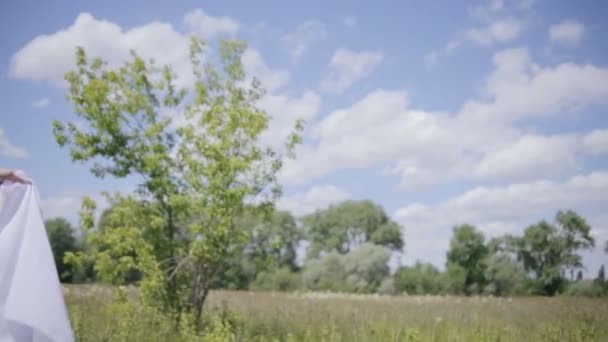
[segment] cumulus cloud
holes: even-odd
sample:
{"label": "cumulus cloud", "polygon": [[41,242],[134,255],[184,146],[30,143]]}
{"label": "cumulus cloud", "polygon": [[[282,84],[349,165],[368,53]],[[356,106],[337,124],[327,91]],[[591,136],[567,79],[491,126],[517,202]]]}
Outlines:
{"label": "cumulus cloud", "polygon": [[189,31],[200,35],[203,37],[208,38],[220,34],[235,35],[238,31],[240,27],[239,23],[234,19],[227,17],[214,17],[207,14],[200,8],[187,13],[183,19],[184,24]]}
{"label": "cumulus cloud", "polygon": [[47,97],[36,100],[33,104],[32,104],[34,108],[36,108],[40,109],[48,107],[48,106],[50,103],[50,102],[49,98],[45,98]]}
{"label": "cumulus cloud", "polygon": [[472,28],[467,30],[466,33],[467,38],[473,42],[480,45],[489,45],[495,43],[504,43],[509,42],[517,38],[523,30],[523,22],[512,17],[508,17],[501,19],[492,21],[485,26]]}
{"label": "cumulus cloud", "polygon": [[358,52],[346,49],[338,49],[333,55],[329,64],[330,71],[326,78],[321,82],[320,87],[323,91],[334,93],[341,93],[353,85],[354,83],[367,77],[377,68],[382,61],[384,57],[381,52],[373,51],[362,51]]}
{"label": "cumulus cloud", "polygon": [[[436,64],[439,59],[450,55],[460,47],[467,43],[471,43],[481,46],[486,46],[509,43],[517,39],[527,27],[525,17],[521,16],[521,12],[529,10],[534,4],[533,0],[510,1],[498,0],[489,0],[468,8],[468,12],[472,20],[471,26],[457,33],[447,42],[443,48],[434,50],[427,53],[424,58],[425,64],[430,67]],[[508,15],[508,13],[517,15]]]}
{"label": "cumulus cloud", "polygon": [[588,151],[593,154],[597,154],[608,153],[608,129],[598,129],[589,133],[584,139],[584,145],[587,150]]}
{"label": "cumulus cloud", "polygon": [[463,110],[469,115],[490,117],[494,119],[504,119],[513,120],[562,114],[566,112],[575,112],[583,109],[588,105],[608,103],[608,69],[586,64],[563,63],[553,66],[543,67],[532,62],[526,49],[520,48],[513,48],[496,53],[493,58],[495,69],[487,79],[484,88],[484,95],[490,101],[480,101],[476,100],[468,102]]}
{"label": "cumulus cloud", "polygon": [[327,32],[325,26],[321,21],[309,20],[297,26],[295,30],[284,35],[283,37],[283,41],[294,59],[300,58],[303,54],[307,52],[313,44],[323,39],[327,36]]}
{"label": "cumulus cloud", "polygon": [[242,55],[242,60],[243,66],[248,74],[259,79],[261,83],[267,91],[272,92],[280,89],[286,85],[289,79],[289,73],[285,70],[276,70],[269,67],[264,61],[262,56],[258,50],[249,47]]}
{"label": "cumulus cloud", "polygon": [[0,129],[0,156],[11,158],[17,158],[22,159],[28,157],[28,153],[25,148],[14,145],[9,139],[7,135],[1,127]]}
{"label": "cumulus cloud", "polygon": [[[608,70],[590,65],[580,65],[569,63],[543,67],[533,63],[525,49],[511,49],[494,54],[495,68],[483,84],[483,90],[478,98],[465,102],[460,111],[453,113],[434,112],[416,109],[410,105],[406,91],[375,90],[352,105],[332,111],[310,129],[309,143],[299,148],[297,160],[287,162],[281,176],[284,181],[297,183],[323,176],[337,170],[356,167],[384,167],[385,174],[398,176],[403,187],[412,187],[459,180],[483,179],[507,181],[535,180],[557,169],[566,174],[576,171],[581,157],[577,153],[583,150],[583,136],[579,133],[550,136],[530,133],[519,124],[531,118],[542,119],[558,115],[580,115],[587,105],[608,103]],[[588,138],[587,145],[592,146],[596,138]]]}
{"label": "cumulus cloud", "polygon": [[551,42],[565,44],[575,44],[579,42],[582,38],[585,32],[585,28],[583,24],[577,21],[573,20],[566,20],[558,24],[552,25],[549,30],[549,37]]}
{"label": "cumulus cloud", "polygon": [[350,198],[351,196],[348,192],[333,185],[317,185],[319,186],[314,186],[302,193],[298,193],[290,196],[284,197],[277,203],[278,209],[287,210],[297,216],[304,215],[311,213],[318,209],[323,209],[332,204],[335,204],[341,202]]}
{"label": "cumulus cloud", "polygon": [[37,36],[20,49],[11,59],[10,74],[11,78],[43,82],[47,82],[60,86],[65,84],[64,77],[65,73],[74,67],[76,46],[83,47],[89,56],[99,57],[105,60],[112,66],[118,65],[128,58],[130,49],[134,49],[143,57],[147,59],[154,58],[158,64],[171,64],[178,75],[186,77],[190,74],[188,54],[188,37],[175,30],[171,24],[160,22],[153,22],[127,30],[112,22],[96,18],[88,13],[80,13],[71,26],[51,34]]}
{"label": "cumulus cloud", "polygon": [[475,225],[483,231],[487,237],[497,236],[509,233],[519,234],[529,225],[543,219],[552,220],[557,210],[575,210],[587,218],[593,229],[592,234],[600,241],[604,241],[608,236],[608,216],[604,213],[608,200],[605,195],[608,190],[608,171],[599,171],[572,177],[562,182],[554,182],[546,180],[492,187],[478,187],[434,205],[428,205],[417,203],[406,205],[395,212],[394,219],[407,229],[406,236],[407,246],[405,255],[408,262],[412,262],[417,258],[428,260],[438,265],[443,265],[451,234],[451,230],[454,225],[467,223]]}
{"label": "cumulus cloud", "polygon": [[281,150],[286,139],[293,130],[296,120],[301,119],[307,123],[316,118],[319,113],[321,102],[321,97],[313,91],[308,91],[297,97],[289,97],[285,95],[273,94],[267,94],[259,103],[260,108],[266,111],[271,117],[268,129],[261,137],[262,142],[271,146],[276,149]]}
{"label": "cumulus cloud", "polygon": [[580,144],[576,137],[568,135],[554,136],[546,136],[524,135],[512,144],[497,149],[486,154],[482,160],[475,166],[474,173],[480,177],[497,179],[506,178],[512,180],[522,180],[532,179],[541,175],[547,177],[575,171],[577,164],[576,153]]}
{"label": "cumulus cloud", "polygon": [[[54,33],[37,36],[12,56],[9,75],[15,79],[45,82],[61,86],[65,85],[64,74],[75,66],[75,47],[83,47],[89,56],[102,58],[112,66],[118,65],[129,58],[130,50],[135,50],[145,59],[153,59],[160,65],[170,64],[178,76],[180,85],[190,84],[192,77],[188,53],[189,43],[188,35],[177,30],[168,22],[153,22],[127,29],[111,21],[96,18],[88,13],[80,13],[73,24]],[[188,29],[207,38],[221,33],[232,34],[236,33],[239,26],[237,22],[229,18],[214,18],[198,9],[185,15],[184,22]]]}

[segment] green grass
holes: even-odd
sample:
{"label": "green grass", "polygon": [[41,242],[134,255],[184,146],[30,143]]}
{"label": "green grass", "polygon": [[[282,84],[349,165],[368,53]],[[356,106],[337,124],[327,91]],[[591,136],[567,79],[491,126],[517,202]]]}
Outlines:
{"label": "green grass", "polygon": [[561,341],[608,341],[608,300],[580,298],[487,298],[404,296],[376,296],[313,294],[298,294],[215,291],[210,296],[205,310],[204,331],[197,333],[187,316],[176,330],[171,319],[151,309],[133,304],[111,304],[111,289],[95,286],[66,286],[66,297],[75,332],[79,341]]}

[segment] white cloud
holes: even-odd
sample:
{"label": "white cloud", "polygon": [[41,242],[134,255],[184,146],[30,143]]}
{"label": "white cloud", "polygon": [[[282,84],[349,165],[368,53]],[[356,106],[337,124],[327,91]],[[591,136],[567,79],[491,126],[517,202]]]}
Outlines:
{"label": "white cloud", "polygon": [[329,64],[331,69],[327,77],[320,84],[321,89],[327,92],[340,93],[348,88],[357,81],[363,79],[371,74],[375,68],[377,68],[382,61],[384,57],[381,52],[373,51],[365,51],[357,52],[346,49],[338,49],[333,55]]}
{"label": "white cloud", "polygon": [[462,194],[435,205],[413,204],[397,209],[393,218],[406,228],[406,255],[409,262],[419,258],[430,261],[438,265],[443,265],[445,256],[451,235],[451,230],[454,225],[466,223],[476,225],[488,236],[496,236],[508,233],[519,234],[525,227],[542,219],[552,220],[557,210],[575,210],[587,218],[593,228],[593,234],[602,241],[608,237],[608,216],[605,211],[608,200],[605,195],[608,191],[608,172],[601,171],[583,175],[575,176],[563,182],[540,181],[514,184],[502,187],[477,187]]}
{"label": "white cloud", "polygon": [[184,16],[183,21],[186,27],[190,32],[198,34],[205,38],[209,38],[219,34],[235,35],[238,31],[240,27],[239,23],[233,19],[228,17],[215,17],[207,15],[202,9],[199,8],[189,12]]}
{"label": "white cloud", "polygon": [[460,111],[451,114],[418,110],[409,105],[406,91],[374,91],[352,105],[332,111],[312,127],[304,145],[298,149],[296,161],[287,161],[280,177],[286,182],[300,183],[326,175],[338,170],[356,167],[384,167],[384,174],[398,176],[403,187],[413,187],[460,180],[535,180],[550,174],[568,175],[577,170],[586,149],[581,133],[550,136],[530,133],[528,129],[519,126],[520,122],[532,118],[542,119],[564,114],[579,115],[587,105],[608,103],[608,70],[590,65],[566,63],[548,67],[542,67],[531,62],[525,49],[510,49],[494,55],[495,69],[486,80],[482,94],[478,99],[466,101]]}
{"label": "white cloud", "polygon": [[571,63],[564,63],[551,67],[542,67],[531,62],[527,49],[516,48],[502,51],[494,55],[494,61],[495,69],[487,79],[485,86],[485,96],[491,100],[485,102],[475,101],[468,102],[463,110],[468,115],[506,120],[516,120],[524,118],[562,114],[583,109],[587,105],[608,103],[608,69],[598,67],[591,65],[579,65]]}
{"label": "white cloud", "polygon": [[32,105],[33,105],[33,107],[40,109],[48,107],[48,106],[50,103],[50,99],[45,97],[35,101]]}
{"label": "white cloud", "polygon": [[243,54],[242,58],[243,66],[249,75],[258,78],[267,91],[272,92],[278,90],[286,85],[289,79],[289,73],[285,70],[275,70],[268,67],[264,61],[259,51],[258,51],[249,47]]}
{"label": "white cloud", "polygon": [[539,176],[547,177],[561,174],[576,170],[578,163],[576,157],[580,140],[575,136],[570,135],[554,136],[543,136],[525,135],[512,144],[490,152],[475,166],[475,175],[486,178],[506,178],[512,180],[524,180],[533,179]]}
{"label": "white cloud", "polygon": [[116,66],[129,57],[129,51],[133,49],[146,59],[154,58],[158,64],[169,64],[173,66],[175,72],[183,78],[191,76],[188,54],[189,39],[177,31],[169,23],[153,22],[127,30],[112,22],[98,19],[87,13],[81,13],[72,25],[55,33],[37,36],[23,47],[12,57],[10,69],[10,77],[18,79],[47,82],[57,85],[65,85],[64,74],[75,66],[75,53],[77,45],[83,47],[89,57],[100,57],[107,61],[111,66]]}
{"label": "white cloud", "polygon": [[461,42],[455,38],[447,43],[445,49],[444,49],[446,54],[450,54],[461,45]]}
{"label": "white cloud", "polygon": [[349,16],[344,19],[344,25],[349,28],[352,28],[356,26],[357,22],[355,18]]}
{"label": "white cloud", "polygon": [[321,97],[313,91],[307,91],[299,97],[291,98],[284,95],[272,94],[267,94],[259,103],[260,108],[266,111],[271,117],[268,130],[261,135],[261,141],[275,148],[280,150],[285,142],[289,134],[293,131],[296,120],[301,119],[308,123],[312,121],[319,113],[321,102]]}
{"label": "white cloud", "polygon": [[535,5],[536,1],[537,0],[521,0],[516,2],[517,4],[517,8],[522,10],[526,10],[531,8]]}
{"label": "white cloud", "polygon": [[566,20],[556,25],[552,25],[549,30],[549,35],[550,41],[558,43],[569,44],[575,44],[579,42],[582,38],[585,32],[585,28],[583,24],[577,21],[573,20]]}
{"label": "white cloud", "polygon": [[338,203],[348,199],[352,196],[349,193],[333,185],[322,185],[312,187],[305,192],[281,198],[277,205],[278,209],[291,211],[295,215],[299,216],[311,213],[318,209],[323,209],[329,206],[329,205]]}
{"label": "white cloud", "polygon": [[458,48],[463,44],[459,38],[454,38],[448,42],[442,50],[431,51],[424,56],[424,61],[426,65],[430,67],[434,65],[438,62],[439,58],[443,56],[447,56],[451,54]]}
{"label": "white cloud", "polygon": [[298,25],[294,31],[284,35],[283,37],[283,41],[286,45],[294,59],[300,58],[303,54],[307,52],[314,43],[323,39],[326,37],[327,33],[325,26],[322,22],[311,20]]}
{"label": "white cloud", "polygon": [[487,26],[468,29],[466,33],[467,38],[473,42],[480,45],[489,45],[495,43],[504,43],[509,42],[517,38],[523,30],[523,23],[520,21],[512,17],[508,17],[502,19],[491,21]]}
{"label": "white cloud", "polygon": [[2,128],[0,128],[0,156],[12,158],[18,158],[22,159],[28,157],[28,152],[24,148],[16,146],[11,142],[6,134]]}
{"label": "white cloud", "polygon": [[280,92],[287,84],[289,80],[289,73],[285,70],[272,68],[267,65],[262,56],[257,50],[249,48],[243,53],[242,60],[245,69],[249,75],[256,76],[268,92],[260,100],[258,105],[261,109],[266,111],[271,117],[268,129],[261,135],[261,142],[270,146],[279,151],[283,151],[284,144],[289,134],[293,131],[296,120],[301,119],[307,122],[312,121],[319,113],[321,102],[321,97],[316,93],[312,91],[307,91],[298,96],[290,96],[284,95]]}
{"label": "white cloud", "polygon": [[470,12],[473,17],[479,19],[480,22],[478,26],[469,28],[456,34],[443,48],[430,52],[425,55],[425,65],[430,66],[436,64],[439,58],[451,55],[451,54],[468,41],[478,45],[482,45],[486,46],[496,44],[507,43],[513,41],[519,37],[525,28],[524,21],[513,17],[500,17],[495,14],[502,12],[504,5],[504,1],[493,1],[484,6],[478,7],[474,7]]}
{"label": "white cloud", "polygon": [[41,199],[40,204],[42,213],[45,220],[61,217],[66,219],[75,226],[79,226],[80,218],[80,212],[82,203],[82,199],[86,196],[96,201],[97,209],[95,213],[97,218],[109,205],[104,197],[98,194],[93,195],[89,194],[73,192],[69,192],[60,195],[46,196]]}
{"label": "white cloud", "polygon": [[[458,48],[467,42],[471,42],[477,45],[487,46],[495,44],[502,44],[514,41],[520,36],[526,27],[526,17],[521,15],[531,9],[536,0],[518,0],[514,1],[496,0],[488,0],[468,8],[468,12],[474,24],[474,25],[456,34],[442,49],[438,49],[430,52],[425,55],[425,65],[430,66],[436,64],[441,57],[449,56]],[[515,16],[507,14],[517,14]]]}
{"label": "white cloud", "polygon": [[584,138],[584,146],[590,153],[595,154],[608,153],[608,129],[599,129],[591,132]]}
{"label": "white cloud", "polygon": [[488,20],[498,15],[507,11],[526,11],[531,9],[537,0],[489,0],[487,1],[483,1],[479,4],[469,7],[468,12],[471,17],[480,20]]}
{"label": "white cloud", "polygon": [[436,64],[440,56],[440,53],[437,51],[431,51],[424,56],[424,61],[425,65],[430,66],[432,66]]}

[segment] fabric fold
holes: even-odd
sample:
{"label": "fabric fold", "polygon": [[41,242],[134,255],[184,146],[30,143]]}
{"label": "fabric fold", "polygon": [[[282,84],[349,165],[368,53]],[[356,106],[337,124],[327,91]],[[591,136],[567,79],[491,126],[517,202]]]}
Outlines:
{"label": "fabric fold", "polygon": [[72,342],[74,338],[51,248],[48,240],[40,207],[38,192],[34,184],[26,185],[6,182],[0,186],[0,342]]}

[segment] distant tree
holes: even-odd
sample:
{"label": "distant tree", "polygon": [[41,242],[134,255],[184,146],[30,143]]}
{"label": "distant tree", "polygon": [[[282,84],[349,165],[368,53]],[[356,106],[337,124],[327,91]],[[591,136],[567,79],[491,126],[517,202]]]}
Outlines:
{"label": "distant tree", "polygon": [[576,279],[577,281],[581,281],[583,279],[583,275],[582,270],[578,270]]}
{"label": "distant tree", "polygon": [[381,283],[377,290],[378,295],[379,294],[386,295],[393,295],[398,293],[398,292],[395,285],[395,280],[393,276],[387,276]]}
{"label": "distant tree", "polygon": [[395,287],[398,292],[410,294],[437,294],[441,292],[443,284],[442,283],[441,273],[434,265],[417,261],[414,266],[409,266],[401,267],[395,272],[394,277]]}
{"label": "distant tree", "polygon": [[389,250],[384,247],[368,243],[360,246],[351,252],[345,255],[339,253],[335,251],[328,253],[321,258],[309,260],[304,269],[304,282],[307,288],[313,290],[325,290],[345,292],[370,293],[376,292],[384,279],[389,275],[390,271],[388,264],[390,254]]}
{"label": "distant tree", "polygon": [[403,241],[401,237],[401,227],[395,222],[391,220],[381,207],[366,199],[365,201],[346,201],[337,205],[333,205],[324,210],[320,210],[303,218],[303,223],[308,235],[310,243],[308,254],[310,258],[317,258],[323,253],[327,253],[334,250],[341,254],[346,254],[365,243],[371,243],[394,250],[401,250],[403,246]]}
{"label": "distant tree", "polygon": [[388,264],[390,257],[390,252],[387,248],[370,243],[365,243],[349,253],[343,256],[344,260],[344,266],[346,274],[346,283],[351,290],[355,292],[368,293],[372,293],[376,291],[384,279],[389,275],[390,271]]}
{"label": "distant tree", "polygon": [[296,263],[297,251],[298,245],[302,239],[302,235],[301,230],[297,227],[295,219],[292,214],[286,211],[273,211],[269,214],[256,211],[246,211],[242,218],[237,223],[243,230],[248,232],[249,240],[245,247],[245,254],[250,258],[266,264],[266,267],[279,268],[287,268],[295,272],[298,268]]}
{"label": "distant tree", "polygon": [[450,294],[462,294],[466,293],[468,289],[466,285],[467,272],[464,268],[457,264],[449,263],[447,266],[445,271],[442,275],[441,280],[443,291]]}
{"label": "distant tree", "polygon": [[523,264],[526,270],[535,276],[537,291],[542,294],[553,295],[562,289],[565,283],[564,274],[565,269],[573,269],[582,267],[581,258],[577,251],[593,247],[594,240],[590,233],[590,227],[582,217],[572,211],[559,211],[556,216],[556,226],[544,221],[540,222],[527,228],[522,237],[516,239],[517,252],[518,258]]}
{"label": "distant tree", "polygon": [[454,226],[453,235],[447,255],[447,263],[457,265],[463,268],[466,274],[465,281],[465,293],[469,294],[481,292],[485,284],[485,278],[486,258],[488,254],[488,249],[485,243],[484,235],[473,226],[469,225]]}
{"label": "distant tree", "polygon": [[505,254],[495,254],[488,257],[487,266],[485,273],[486,285],[484,289],[484,293],[499,296],[504,296],[518,294],[524,294],[526,291],[528,280],[527,275],[522,265],[510,256]]}
{"label": "distant tree", "polygon": [[293,272],[300,270],[296,262],[298,244],[302,239],[301,230],[297,227],[295,219],[289,212],[273,210],[265,214],[254,210],[246,210],[240,218],[236,220],[236,225],[243,231],[247,232],[247,238],[244,243],[231,249],[233,253],[226,258],[215,277],[212,286],[216,288],[245,289],[263,272],[268,276],[270,271],[286,268]]}
{"label": "distant tree", "polygon": [[76,253],[79,249],[78,242],[74,235],[74,229],[70,223],[64,218],[55,218],[45,221],[45,226],[53,254],[54,260],[60,280],[63,282],[71,282],[74,275],[74,268],[64,262],[64,255],[69,252]]}
{"label": "distant tree", "polygon": [[326,254],[321,259],[313,259],[308,261],[303,271],[303,280],[307,289],[315,291],[321,290],[325,290],[337,292],[346,292],[350,290],[346,284],[346,273],[344,267],[343,255],[342,255],[335,251],[333,251]]}
{"label": "distant tree", "polygon": [[596,282],[600,284],[606,284],[605,271],[604,265],[601,265],[600,269],[598,270],[598,274],[596,278],[595,279]]}
{"label": "distant tree", "polygon": [[564,257],[565,259],[566,267],[573,269],[580,269],[582,266],[582,257],[576,252],[582,250],[590,249],[595,246],[595,242],[592,236],[590,235],[591,227],[584,218],[572,210],[564,211],[559,211],[556,215],[556,222],[559,227],[564,246],[565,253]]}
{"label": "distant tree", "polygon": [[283,267],[283,268],[276,269],[262,272],[258,274],[256,279],[251,285],[251,289],[265,291],[295,291],[302,288],[302,274],[298,272],[294,272],[288,268]]}

